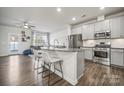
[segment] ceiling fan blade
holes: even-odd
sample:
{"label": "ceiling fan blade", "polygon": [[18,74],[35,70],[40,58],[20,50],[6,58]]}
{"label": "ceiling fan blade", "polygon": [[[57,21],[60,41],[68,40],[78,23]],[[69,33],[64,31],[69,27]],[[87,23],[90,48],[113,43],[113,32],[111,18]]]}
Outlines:
{"label": "ceiling fan blade", "polygon": [[28,27],[33,28],[37,26],[32,25],[28,25]]}
{"label": "ceiling fan blade", "polygon": [[37,27],[35,26],[30,26],[33,27]]}
{"label": "ceiling fan blade", "polygon": [[37,27],[33,25],[32,26],[30,22],[25,20],[25,21],[17,23],[15,23],[15,26],[17,27],[24,28],[28,28],[26,29],[30,28],[34,28]]}

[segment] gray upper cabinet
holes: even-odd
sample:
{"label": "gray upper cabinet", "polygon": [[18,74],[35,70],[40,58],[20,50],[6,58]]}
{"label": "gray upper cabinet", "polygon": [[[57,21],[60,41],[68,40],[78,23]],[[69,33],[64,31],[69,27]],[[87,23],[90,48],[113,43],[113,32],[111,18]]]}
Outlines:
{"label": "gray upper cabinet", "polygon": [[83,25],[82,28],[82,39],[85,40],[83,39],[88,39],[88,32],[87,34],[88,30],[88,25]]}
{"label": "gray upper cabinet", "polygon": [[110,24],[109,20],[103,20],[105,21],[96,22],[95,25],[95,32],[101,32],[106,30],[110,30]]}
{"label": "gray upper cabinet", "polygon": [[97,22],[96,24],[95,22],[95,32],[100,32],[101,30],[101,22]]}
{"label": "gray upper cabinet", "polygon": [[76,26],[72,28],[71,33],[72,34],[82,34],[82,26]]}
{"label": "gray upper cabinet", "polygon": [[94,24],[89,24],[88,27],[88,39],[94,39]]}
{"label": "gray upper cabinet", "polygon": [[110,20],[106,20],[102,22],[102,30],[110,30]]}
{"label": "gray upper cabinet", "polygon": [[111,36],[113,38],[124,38],[124,16],[122,16],[120,17],[114,18],[110,20]]}
{"label": "gray upper cabinet", "polygon": [[94,24],[89,24],[87,25],[83,25],[82,28],[82,38],[83,40],[88,39],[94,39]]}
{"label": "gray upper cabinet", "polygon": [[121,33],[120,37],[124,38],[124,16],[123,16],[121,17],[120,18],[120,33]]}
{"label": "gray upper cabinet", "polygon": [[118,17],[110,19],[109,19],[102,21],[91,24],[89,24],[77,25],[72,28],[72,34],[81,34],[82,32],[82,38],[83,40],[94,39],[94,33],[105,32],[103,31],[110,30],[111,32],[111,38],[124,38],[124,16],[120,16],[122,17]]}

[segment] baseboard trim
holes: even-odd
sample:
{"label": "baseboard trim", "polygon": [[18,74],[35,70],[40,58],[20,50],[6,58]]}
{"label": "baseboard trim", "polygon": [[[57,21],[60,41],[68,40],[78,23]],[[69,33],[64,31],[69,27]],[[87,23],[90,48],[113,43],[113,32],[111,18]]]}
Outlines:
{"label": "baseboard trim", "polygon": [[112,64],[111,63],[111,67],[116,67],[122,69],[124,69],[124,66],[120,66]]}
{"label": "baseboard trim", "polygon": [[0,57],[7,57],[17,55],[24,55],[22,54],[11,54],[9,55],[0,55]]}
{"label": "baseboard trim", "polygon": [[83,72],[78,78],[78,81],[84,74]]}

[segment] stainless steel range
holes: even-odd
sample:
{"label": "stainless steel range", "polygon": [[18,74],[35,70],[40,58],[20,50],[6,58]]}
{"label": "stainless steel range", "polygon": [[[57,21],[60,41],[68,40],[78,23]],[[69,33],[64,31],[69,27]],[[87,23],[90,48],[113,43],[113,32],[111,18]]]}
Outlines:
{"label": "stainless steel range", "polygon": [[105,44],[105,42],[101,42],[100,44],[96,44],[94,50],[94,57],[93,58],[94,62],[96,62],[107,65],[110,65],[110,44]]}

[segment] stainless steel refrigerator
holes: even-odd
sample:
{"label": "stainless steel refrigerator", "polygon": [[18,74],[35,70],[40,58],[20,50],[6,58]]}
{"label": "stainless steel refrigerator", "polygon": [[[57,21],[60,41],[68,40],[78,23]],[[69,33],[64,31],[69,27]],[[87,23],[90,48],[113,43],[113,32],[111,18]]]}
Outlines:
{"label": "stainless steel refrigerator", "polygon": [[79,48],[83,45],[82,36],[81,34],[74,34],[76,35],[72,35],[68,36],[69,49],[70,48]]}

